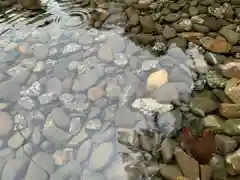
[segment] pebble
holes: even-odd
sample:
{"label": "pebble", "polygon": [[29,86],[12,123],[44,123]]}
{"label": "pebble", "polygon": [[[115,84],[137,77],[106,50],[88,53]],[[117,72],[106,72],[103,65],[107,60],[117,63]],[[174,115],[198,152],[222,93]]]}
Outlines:
{"label": "pebble", "polygon": [[62,93],[62,84],[60,80],[58,78],[54,77],[50,79],[47,81],[46,87],[46,91],[47,93],[51,93],[58,96],[59,95]]}
{"label": "pebble", "polygon": [[13,121],[11,116],[5,112],[1,111],[0,112],[0,125],[1,123],[0,130],[0,137],[5,137],[9,135],[10,135],[10,134],[13,130]]}
{"label": "pebble", "polygon": [[19,133],[14,134],[9,140],[8,142],[8,146],[12,148],[13,149],[17,149],[21,147],[22,146],[25,139],[24,138],[21,134],[22,133],[17,132]]}
{"label": "pebble", "polygon": [[25,97],[22,97],[19,99],[18,104],[22,107],[28,110],[30,110],[34,108],[35,104],[34,100],[27,96],[23,96]]}
{"label": "pebble", "polygon": [[114,56],[110,46],[106,45],[102,45],[104,46],[101,46],[98,52],[98,58],[103,61],[106,62],[111,62],[114,58]]}
{"label": "pebble", "polygon": [[[93,170],[95,171],[100,170],[104,168],[109,165],[110,161],[111,162],[114,155],[114,147],[112,143],[110,142],[106,142],[101,144],[93,150],[92,154],[89,160],[89,167]],[[108,151],[108,155],[107,156],[103,156],[101,155]]]}
{"label": "pebble", "polygon": [[147,80],[147,87],[148,91],[150,91],[154,90],[154,89],[159,87],[164,84],[168,82],[168,75],[167,71],[163,69],[164,70],[160,70],[153,73],[149,75],[148,79]]}
{"label": "pebble", "polygon": [[158,103],[155,99],[147,98],[143,98],[141,99],[137,99],[132,103],[132,107],[138,109],[144,113],[148,114],[148,112],[151,113],[157,112],[161,114],[172,110],[173,109],[173,105],[171,104],[162,104]]}
{"label": "pebble", "polygon": [[[183,173],[184,176],[190,179],[196,179],[194,180],[200,179],[199,165],[197,161],[193,158],[186,154],[182,149],[178,148],[176,148],[175,151],[175,157],[178,164],[180,168]],[[186,167],[190,165],[192,167],[191,170],[188,168]]]}
{"label": "pebble", "polygon": [[94,85],[96,84],[96,83],[104,74],[103,68],[99,67],[95,67],[97,68],[94,68],[86,72],[86,73],[74,80],[72,88],[73,91],[79,92],[84,91],[90,88]]}
{"label": "pebble", "polygon": [[64,130],[68,130],[70,125],[70,121],[71,121],[70,117],[66,114],[62,108],[54,108],[47,118],[47,120],[52,120],[56,126]]}
{"label": "pebble", "polygon": [[221,37],[217,37],[216,39],[213,39],[209,37],[205,37],[201,38],[201,40],[203,47],[210,51],[217,53],[228,53],[231,49],[231,44],[228,43],[225,39]]}
{"label": "pebble", "polygon": [[93,144],[91,139],[87,139],[89,140],[85,140],[80,146],[77,152],[77,160],[79,163],[83,163],[82,162],[87,160],[90,156],[92,150]]}
{"label": "pebble", "polygon": [[43,61],[38,61],[35,66],[33,70],[33,72],[42,72],[45,68],[45,62]]}

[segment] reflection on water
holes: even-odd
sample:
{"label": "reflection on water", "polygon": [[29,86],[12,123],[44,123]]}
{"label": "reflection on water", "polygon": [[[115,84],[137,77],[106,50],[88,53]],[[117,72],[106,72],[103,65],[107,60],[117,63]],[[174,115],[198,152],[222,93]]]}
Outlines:
{"label": "reflection on water", "polygon": [[[157,122],[167,134],[172,132],[171,127],[176,125],[179,129],[184,122],[179,109],[175,109],[170,113],[165,109],[172,110],[171,102],[184,99],[191,91],[192,81],[185,63],[186,58],[179,48],[173,47],[169,50],[168,55],[161,57],[155,57],[147,51],[137,46],[128,39],[121,36],[123,30],[117,27],[109,31],[101,31],[94,29],[87,29],[81,24],[87,20],[88,14],[87,10],[78,9],[78,4],[73,5],[67,1],[63,2],[49,1],[46,11],[33,17],[24,17],[24,13],[16,13],[13,9],[6,12],[6,20],[1,22],[1,32],[8,27],[12,27],[0,37],[0,105],[0,152],[2,168],[1,180],[13,179],[36,180],[53,180],[57,179],[72,180],[113,180],[138,179],[138,175],[142,174],[150,178],[156,171],[152,174],[144,168],[150,166],[149,162],[157,162],[152,157],[158,153],[161,137],[155,128],[152,111],[161,111],[163,121]],[[147,91],[146,80],[150,73],[159,68],[168,74],[168,79],[165,86],[150,95]],[[138,130],[151,127],[153,132],[145,132],[148,136],[138,135],[133,129]],[[35,26],[50,18],[54,21],[48,25],[41,28]],[[164,104],[154,103],[152,97],[164,100]],[[142,96],[147,98],[138,101],[134,101]],[[117,143],[117,136],[120,141],[127,147]],[[64,3],[69,4],[66,12]],[[131,150],[135,153],[128,155]],[[74,26],[76,28],[62,28]],[[133,164],[125,160],[130,159]],[[145,145],[140,146],[139,142]],[[120,152],[125,152],[122,156]]]}

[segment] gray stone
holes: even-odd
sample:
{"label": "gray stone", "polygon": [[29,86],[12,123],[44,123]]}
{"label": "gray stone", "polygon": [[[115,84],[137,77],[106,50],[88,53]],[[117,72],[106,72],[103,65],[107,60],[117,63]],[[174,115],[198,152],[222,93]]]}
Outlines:
{"label": "gray stone", "polygon": [[66,93],[71,91],[73,81],[72,77],[66,77],[62,79],[63,92],[65,92]]}
{"label": "gray stone", "polygon": [[111,83],[108,83],[106,89],[105,88],[106,94],[106,96],[112,99],[117,98],[120,96],[121,92],[121,87],[119,85]]}
{"label": "gray stone", "polygon": [[114,55],[114,61],[115,65],[122,67],[125,67],[123,66],[127,65],[128,61],[127,57],[122,53],[117,53],[115,54]]}
{"label": "gray stone", "polygon": [[158,103],[155,99],[149,98],[140,98],[142,99],[137,99],[132,103],[132,107],[138,109],[142,112],[147,115],[151,115],[156,112],[160,113],[160,114],[171,110],[173,109],[173,105],[171,104],[162,104]]}
{"label": "gray stone", "polygon": [[8,74],[13,77],[13,79],[20,83],[20,84],[24,84],[27,80],[30,74],[30,73],[29,69],[21,65],[18,65],[8,70],[7,73]]}
{"label": "gray stone", "polygon": [[19,82],[18,82],[15,80],[11,79],[0,83],[0,98],[4,100],[14,102],[18,100],[20,96],[20,92],[21,88]]}
{"label": "gray stone", "polygon": [[45,68],[45,62],[43,61],[38,61],[35,66],[33,70],[33,72],[42,72]]}
{"label": "gray stone", "polygon": [[93,37],[89,36],[84,34],[84,35],[79,36],[78,39],[79,39],[78,42],[79,44],[84,45],[89,45],[93,43]]}
{"label": "gray stone", "polygon": [[75,135],[80,132],[83,122],[82,123],[81,118],[75,117],[77,118],[73,118],[70,123],[69,132],[74,135]]}
{"label": "gray stone", "polygon": [[25,109],[29,110],[33,109],[35,105],[35,101],[29,97],[27,96],[23,96],[25,97],[21,97],[18,101],[18,104]]}
{"label": "gray stone", "polygon": [[[103,143],[101,144],[93,150],[92,154],[89,160],[89,167],[95,171],[98,170],[102,169],[109,165],[109,164],[112,160],[114,156],[115,150],[115,149],[112,143],[110,142],[106,142],[108,143]],[[106,152],[108,152],[107,156],[106,153]]]}
{"label": "gray stone", "polygon": [[38,95],[38,99],[41,105],[44,105],[50,103],[58,98],[57,97],[54,93],[45,93],[43,94],[39,96]]}
{"label": "gray stone", "polygon": [[40,146],[42,150],[48,153],[49,153],[53,152],[55,148],[54,147],[52,143],[51,145],[51,143],[47,141],[43,141]]}
{"label": "gray stone", "polygon": [[49,175],[55,171],[55,166],[53,158],[49,154],[42,152],[40,152],[33,156],[33,157],[26,174],[25,179],[26,180],[30,180],[34,179],[39,180],[47,180],[49,179]]}
{"label": "gray stone", "polygon": [[64,94],[60,95],[59,99],[63,104],[67,104],[73,102],[74,98],[74,96],[72,94],[68,93],[62,93]]}
{"label": "gray stone", "polygon": [[24,177],[28,167],[29,163],[29,159],[28,159],[16,158],[18,159],[14,159],[7,162],[3,170],[2,177],[1,179],[4,180],[15,180],[20,179]]}
{"label": "gray stone", "polygon": [[82,162],[87,160],[88,159],[90,155],[92,150],[93,144],[91,139],[87,139],[89,140],[85,140],[80,146],[77,152],[77,160],[79,163],[83,163]]}
{"label": "gray stone", "polygon": [[27,89],[20,92],[21,95],[35,97],[35,96],[39,96],[41,92],[41,85],[38,81],[34,81],[36,82],[33,82],[31,86]]}
{"label": "gray stone", "polygon": [[12,136],[8,141],[8,146],[12,148],[13,149],[17,149],[21,146],[22,146],[23,143],[25,139],[24,138],[21,134],[22,133],[18,132]]}
{"label": "gray stone", "polygon": [[37,145],[41,145],[40,144],[43,140],[43,135],[42,137],[41,129],[40,128],[36,126],[36,127],[33,128],[32,136],[31,140],[33,144]]}
{"label": "gray stone", "polygon": [[49,45],[45,44],[44,45],[40,44],[35,44],[33,47],[33,51],[34,55],[37,60],[45,60],[46,56],[47,57],[49,49]]}
{"label": "gray stone", "polygon": [[31,160],[30,159],[34,154],[35,153],[34,149],[34,145],[32,143],[28,143],[18,149],[16,153],[16,158],[23,158],[27,159]]}
{"label": "gray stone", "polygon": [[66,54],[72,53],[77,51],[81,50],[81,45],[79,45],[75,43],[69,43],[71,44],[67,44],[64,48],[62,53],[65,55]]}
{"label": "gray stone", "polygon": [[114,59],[113,54],[111,47],[112,46],[109,46],[105,44],[101,46],[98,52],[98,56],[97,57],[101,60],[105,62],[110,62]]}
{"label": "gray stone", "polygon": [[[103,174],[95,172],[88,170],[84,170],[82,173],[81,180],[105,180],[105,176],[104,178]],[[111,173],[114,174],[115,176],[115,173]]]}
{"label": "gray stone", "polygon": [[68,70],[71,71],[76,71],[79,65],[79,62],[77,61],[71,61],[68,66]]}
{"label": "gray stone", "polygon": [[134,112],[129,109],[125,107],[120,108],[116,113],[115,120],[116,125],[120,127],[127,127],[129,128],[134,126],[137,122],[138,121],[145,121],[145,119],[143,115],[137,112]]}
{"label": "gray stone", "polygon": [[95,130],[95,131],[100,129],[102,125],[101,120],[97,118],[89,120],[88,119],[85,125],[85,128],[88,130]]}
{"label": "gray stone", "polygon": [[102,110],[98,107],[92,106],[88,115],[88,118],[91,119],[97,116],[101,111]]}
{"label": "gray stone", "polygon": [[88,138],[88,135],[86,131],[85,127],[83,127],[80,132],[73,137],[68,144],[68,147],[74,147],[72,148],[77,147],[78,147],[80,143],[81,143]]}
{"label": "gray stone", "polygon": [[86,72],[86,73],[74,80],[74,84],[73,85],[72,90],[78,92],[84,91],[91,87],[104,75],[104,71],[103,68],[99,67],[95,67],[97,68],[94,68]]}
{"label": "gray stone", "polygon": [[54,126],[50,127],[44,127],[44,128],[42,132],[43,135],[49,142],[57,147],[61,147],[62,145],[66,145],[66,143],[70,140],[71,136],[70,134]]}
{"label": "gray stone", "polygon": [[148,71],[152,69],[157,68],[159,65],[159,60],[145,60],[147,61],[143,61],[141,65],[143,71]]}
{"label": "gray stone", "polygon": [[160,131],[165,136],[169,136],[173,135],[181,128],[182,120],[182,116],[180,111],[178,110],[180,109],[176,109],[171,112],[167,112],[162,114],[158,114],[157,124]]}
{"label": "gray stone", "polygon": [[150,92],[150,97],[154,98],[155,99],[160,103],[166,103],[179,102],[180,100],[179,93],[174,83],[168,83],[166,84],[165,84],[154,90]]}
{"label": "gray stone", "polygon": [[0,130],[0,137],[2,138],[7,136],[10,135],[13,130],[13,122],[12,117],[5,112],[1,111],[0,112],[0,125],[1,123]]}
{"label": "gray stone", "polygon": [[49,79],[46,85],[46,90],[48,93],[52,93],[56,95],[60,95],[62,92],[62,85],[61,81],[57,78],[53,77],[54,78]]}
{"label": "gray stone", "polygon": [[125,39],[121,36],[117,34],[113,34],[115,35],[108,37],[108,39],[106,43],[109,47],[111,47],[112,50],[114,54],[117,53],[118,53],[122,52],[125,48]]}
{"label": "gray stone", "polygon": [[11,160],[15,158],[15,152],[10,148],[4,148],[6,149],[2,149],[0,152],[0,157],[2,157],[7,161]]}
{"label": "gray stone", "polygon": [[69,128],[71,119],[70,118],[64,111],[62,108],[54,108],[52,112],[51,112],[47,118],[47,120],[49,120],[53,121],[55,125],[59,128],[63,129],[64,130],[68,130]]}
{"label": "gray stone", "polygon": [[116,129],[113,127],[108,128],[107,130],[103,131],[101,130],[100,132],[96,132],[92,137],[93,144],[94,143],[99,144],[105,142],[111,141],[111,140],[116,134]]}
{"label": "gray stone", "polygon": [[4,169],[6,162],[6,161],[3,156],[2,158],[1,156],[0,161],[0,177],[2,177],[2,173]]}
{"label": "gray stone", "polygon": [[63,180],[70,179],[72,176],[77,175],[75,176],[80,176],[81,174],[81,168],[80,164],[76,161],[70,161],[70,162],[60,167],[57,171],[52,174],[49,180]]}

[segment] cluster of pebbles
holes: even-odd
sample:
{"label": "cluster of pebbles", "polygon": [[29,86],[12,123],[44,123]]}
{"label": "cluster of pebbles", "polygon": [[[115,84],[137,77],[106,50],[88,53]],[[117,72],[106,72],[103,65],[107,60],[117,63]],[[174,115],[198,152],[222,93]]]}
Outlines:
{"label": "cluster of pebbles", "polygon": [[[118,3],[105,3],[101,1],[94,1],[98,8],[92,12],[91,26],[111,28],[113,24],[125,24],[124,32],[120,29],[102,32],[95,29],[85,30],[71,30],[65,31],[55,24],[33,31],[31,26],[21,29],[17,32],[8,32],[0,40],[1,57],[0,76],[0,176],[2,180],[21,179],[34,180],[89,180],[136,179],[159,180],[163,179],[176,180],[238,180],[240,172],[239,142],[240,138],[239,106],[240,102],[239,73],[239,13],[240,3],[236,0],[221,0],[137,1],[128,0]],[[189,123],[193,128],[200,127],[212,129],[216,135],[217,151],[208,165],[201,165],[181,148],[182,135],[178,131]],[[163,56],[157,57],[133,44],[130,40],[118,34],[123,33],[144,45],[150,45],[154,52],[166,52]],[[122,165],[128,177],[123,176]],[[116,156],[116,151],[122,152],[120,156]],[[189,96],[194,89],[193,97]]]}
{"label": "cluster of pebbles", "polygon": [[[236,0],[175,0],[171,1],[165,0],[143,0],[137,1],[125,0],[123,6],[117,6],[114,8],[103,3],[99,6],[109,10],[105,20],[99,26],[107,27],[110,22],[115,23],[121,21],[125,21],[125,34],[136,42],[146,46],[150,46],[152,51],[161,53],[166,51],[170,45],[174,43],[183,50],[187,49],[186,53],[191,61],[187,63],[191,70],[191,77],[195,80],[193,96],[188,103],[184,105],[174,100],[181,99],[180,96],[175,94],[172,90],[167,93],[163,90],[159,93],[153,93],[166,86],[164,79],[168,79],[161,70],[156,70],[153,74],[148,77],[148,83],[155,84],[158,88],[151,90],[146,98],[135,100],[132,106],[138,109],[145,114],[149,114],[149,110],[160,112],[167,119],[172,115],[172,104],[184,111],[183,115],[191,119],[196,123],[194,128],[208,128],[212,130],[216,133],[215,137],[217,145],[217,151],[212,160],[208,165],[201,165],[179,148],[180,144],[179,141],[167,138],[163,142],[156,141],[155,136],[159,137],[171,130],[167,126],[177,127],[174,120],[164,124],[162,118],[157,117],[157,121],[158,129],[161,133],[149,131],[146,136],[146,131],[138,133],[134,132],[129,133],[125,138],[118,140],[123,144],[128,145],[132,152],[126,155],[130,160],[127,164],[126,169],[136,173],[130,175],[134,176],[138,174],[150,179],[172,179],[185,178],[190,180],[199,179],[212,179],[216,180],[225,179],[239,179],[240,169],[239,143],[240,127],[239,117],[240,117],[239,107],[240,89],[239,91],[240,66],[239,62],[240,54],[240,2]],[[151,107],[158,102],[168,104],[168,106],[162,106],[156,105],[157,110]],[[176,60],[181,61],[181,56],[174,51]],[[167,100],[162,97],[171,97]],[[153,80],[156,75],[155,83]],[[150,97],[154,99],[147,99]]]}

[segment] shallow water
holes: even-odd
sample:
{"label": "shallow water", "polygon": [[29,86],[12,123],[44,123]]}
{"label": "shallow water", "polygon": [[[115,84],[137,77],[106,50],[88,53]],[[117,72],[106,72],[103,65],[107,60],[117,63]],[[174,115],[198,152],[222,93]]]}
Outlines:
{"label": "shallow water", "polygon": [[[139,111],[131,107],[133,100],[142,97],[147,97],[146,88],[146,80],[149,74],[155,69],[166,69],[169,75],[169,83],[181,83],[189,89],[192,84],[192,78],[183,67],[184,63],[180,57],[169,57],[164,59],[154,56],[147,50],[141,48],[125,37],[121,36],[123,29],[116,27],[107,31],[88,28],[86,23],[78,21],[87,17],[87,10],[79,9],[78,4],[71,8],[71,13],[59,2],[49,1],[45,14],[51,14],[44,19],[31,24],[32,18],[19,18],[15,21],[7,21],[0,24],[1,33],[7,28],[11,28],[0,36],[0,95],[1,103],[0,154],[0,163],[1,180],[17,179],[32,180],[77,179],[86,180],[101,179],[112,180],[124,180],[128,178],[123,165],[121,156],[119,152],[129,151],[116,142],[116,133],[119,128],[137,129],[150,127],[152,117],[144,115]],[[40,28],[36,27],[49,18],[53,20],[49,25]],[[81,12],[82,16],[71,16],[71,14],[77,14]],[[14,17],[20,14],[8,13]],[[183,93],[186,90],[179,90]]]}

